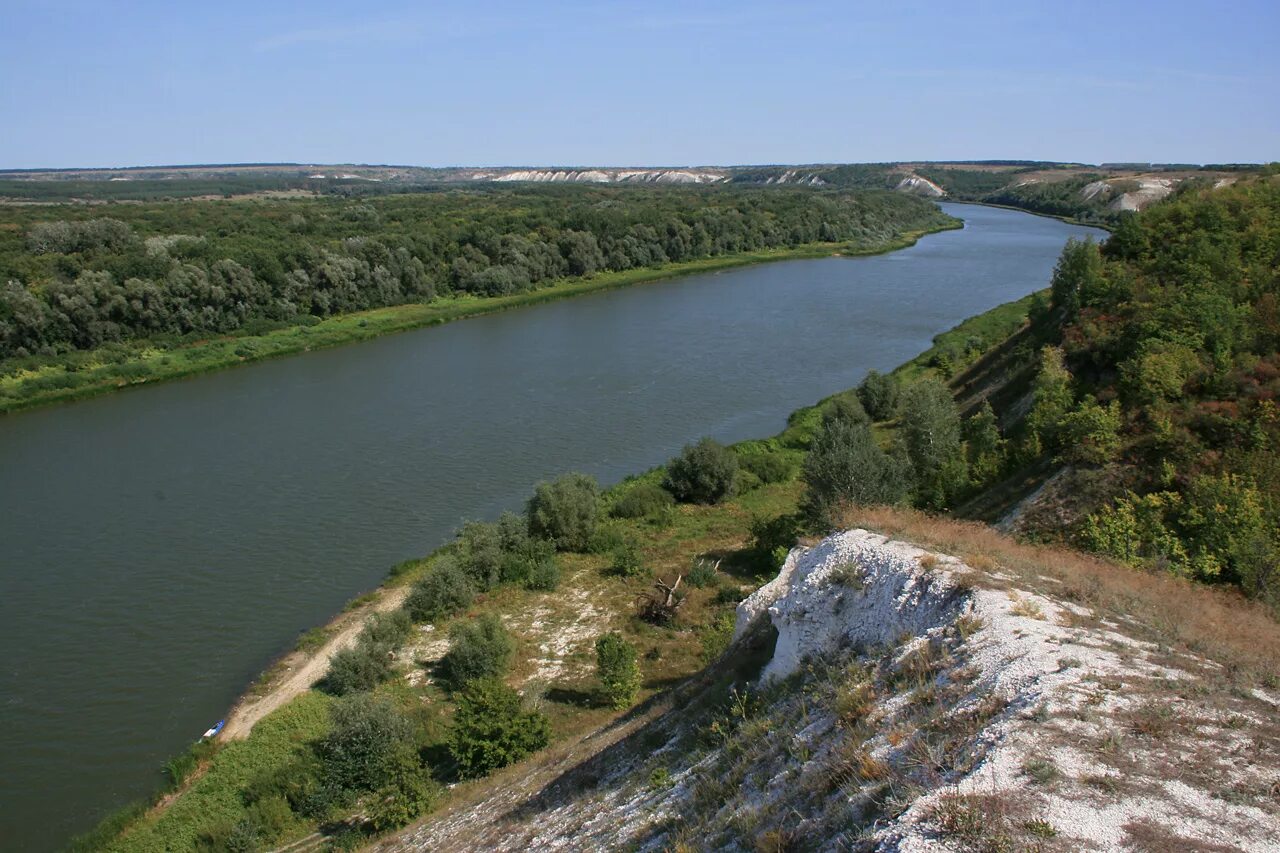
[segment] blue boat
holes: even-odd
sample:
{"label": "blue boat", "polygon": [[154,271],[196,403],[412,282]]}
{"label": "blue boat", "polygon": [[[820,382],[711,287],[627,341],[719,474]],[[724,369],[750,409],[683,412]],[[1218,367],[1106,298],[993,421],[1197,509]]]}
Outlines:
{"label": "blue boat", "polygon": [[214,726],[209,729],[203,734],[202,739],[210,738],[216,736],[223,728],[225,724],[225,720],[219,720]]}

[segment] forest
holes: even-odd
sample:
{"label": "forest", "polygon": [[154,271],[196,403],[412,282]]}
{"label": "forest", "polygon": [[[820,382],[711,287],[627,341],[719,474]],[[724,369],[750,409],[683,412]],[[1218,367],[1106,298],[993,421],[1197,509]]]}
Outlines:
{"label": "forest", "polygon": [[0,354],[4,373],[31,368],[68,353],[137,339],[165,343],[313,323],[320,318],[378,307],[429,301],[441,295],[501,296],[537,288],[555,280],[819,242],[873,244],[948,221],[932,204],[888,192],[816,193],[795,190],[553,187],[445,189],[379,197],[190,202],[172,201],[79,206],[18,206],[7,208],[0,236]]}

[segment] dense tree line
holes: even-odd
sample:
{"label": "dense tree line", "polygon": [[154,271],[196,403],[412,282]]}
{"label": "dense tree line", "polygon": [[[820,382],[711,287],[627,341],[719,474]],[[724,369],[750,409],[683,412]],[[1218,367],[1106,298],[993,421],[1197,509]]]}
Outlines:
{"label": "dense tree line", "polygon": [[0,233],[0,358],[90,349],[116,341],[204,336],[309,322],[332,315],[462,293],[490,298],[534,288],[558,279],[822,241],[872,243],[939,222],[941,214],[929,203],[889,193],[819,193],[777,189],[536,187],[516,189],[454,190],[360,199],[121,204],[91,208],[14,208],[9,227]]}

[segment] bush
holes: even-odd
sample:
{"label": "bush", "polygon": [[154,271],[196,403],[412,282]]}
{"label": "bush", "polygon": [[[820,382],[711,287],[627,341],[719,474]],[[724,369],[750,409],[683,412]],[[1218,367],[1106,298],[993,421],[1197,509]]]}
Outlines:
{"label": "bush", "polygon": [[944,509],[968,484],[967,464],[961,440],[961,425],[958,411],[950,391],[944,383],[934,378],[926,378],[910,386],[904,393],[901,420],[901,435],[914,472],[917,504],[930,509]]}
{"label": "bush", "polygon": [[581,551],[586,549],[597,524],[600,500],[599,488],[593,477],[572,472],[552,482],[539,484],[527,506],[528,528],[531,536],[552,541],[558,550]]}
{"label": "bush", "polygon": [[409,722],[385,699],[376,699],[366,694],[359,694],[333,702],[331,709],[331,729],[318,745],[324,786],[347,795],[379,789],[393,780],[400,751],[404,748],[412,748],[412,731]]}
{"label": "bush", "polygon": [[389,764],[388,781],[372,795],[367,812],[369,822],[375,831],[384,832],[402,827],[433,807],[438,796],[438,789],[426,776],[415,749],[402,747],[395,752]]}
{"label": "bush", "polygon": [[601,684],[601,698],[614,710],[623,710],[633,704],[640,688],[641,677],[637,664],[637,652],[634,646],[625,640],[619,632],[611,632],[598,638],[596,642],[597,674]]}
{"label": "bush", "polygon": [[530,567],[524,580],[525,589],[536,591],[553,591],[558,588],[561,577],[561,570],[558,562],[553,555],[533,563]]}
{"label": "bush", "polygon": [[413,623],[408,613],[401,608],[390,612],[376,613],[367,620],[361,635],[361,642],[373,643],[395,648],[403,644],[413,633]]}
{"label": "bush", "polygon": [[355,646],[343,649],[334,655],[322,684],[325,691],[337,696],[368,691],[392,677],[394,670],[390,646],[371,642],[359,642]]}
{"label": "bush", "polygon": [[650,570],[644,565],[639,549],[633,543],[625,542],[613,551],[611,566],[612,572],[624,578],[633,578],[647,576]]}
{"label": "bush", "polygon": [[879,447],[868,425],[833,420],[821,428],[804,463],[802,477],[806,485],[806,492],[802,502],[802,511],[811,525],[821,529],[831,526],[836,508],[843,503],[864,504],[896,504],[904,499],[910,488],[910,471],[908,463],[887,453]]}
{"label": "bush", "polygon": [[654,483],[641,483],[626,491],[613,505],[611,513],[615,518],[630,519],[645,517],[659,512],[674,504],[674,499],[669,491]]}
{"label": "bush", "polygon": [[474,599],[475,591],[470,580],[455,560],[449,557],[440,557],[425,576],[415,584],[407,598],[404,607],[412,619],[417,622],[435,622],[453,615],[467,608]]}
{"label": "bush", "polygon": [[697,558],[685,578],[687,584],[696,588],[704,588],[711,585],[716,581],[717,575],[716,564],[705,558]]}
{"label": "bush", "polygon": [[750,530],[752,537],[752,553],[757,562],[763,564],[766,570],[775,570],[780,567],[786,555],[796,543],[800,530],[800,516],[793,514],[787,514],[771,518],[755,517],[750,524]]}
{"label": "bush", "polygon": [[762,481],[753,473],[740,467],[735,476],[730,494],[739,495],[746,494],[758,488],[762,485]]}
{"label": "bush", "polygon": [[771,484],[789,481],[796,474],[796,467],[794,463],[787,455],[780,453],[757,453],[741,456],[740,461],[742,467],[756,476],[762,483]]}
{"label": "bush", "polygon": [[875,421],[889,420],[896,416],[900,392],[899,382],[894,376],[883,374],[871,369],[858,387],[857,394],[867,414]]}
{"label": "bush", "polygon": [[627,540],[622,527],[616,524],[602,524],[597,526],[588,543],[588,552],[594,554],[609,554],[624,546]]}
{"label": "bush", "polygon": [[548,744],[550,739],[550,724],[541,712],[524,710],[519,694],[496,679],[483,679],[471,682],[458,698],[458,706],[449,740],[449,751],[456,765],[458,775],[463,778],[476,778],[517,761]]}
{"label": "bush", "polygon": [[548,563],[555,564],[555,549],[553,544],[548,541],[531,539],[526,536],[523,544],[503,554],[501,578],[504,583],[527,585],[531,576],[539,571],[538,567]]}
{"label": "bush", "polygon": [[823,405],[821,409],[823,424],[837,420],[857,424],[869,423],[871,419],[861,403],[855,392],[846,392],[832,398]]}
{"label": "bush", "polygon": [[715,503],[731,494],[739,461],[734,453],[713,439],[707,437],[692,445],[687,445],[680,454],[668,464],[664,486],[678,501],[708,504]]}
{"label": "bush", "polygon": [[503,534],[499,525],[480,522],[467,522],[456,536],[458,560],[460,565],[478,591],[488,591],[501,581],[502,567],[504,559]]}
{"label": "bush", "polygon": [[513,640],[498,617],[494,615],[485,615],[472,622],[465,622],[454,625],[450,632],[450,647],[440,664],[444,678],[455,690],[464,687],[468,682],[483,678],[500,678],[508,671],[514,650]]}

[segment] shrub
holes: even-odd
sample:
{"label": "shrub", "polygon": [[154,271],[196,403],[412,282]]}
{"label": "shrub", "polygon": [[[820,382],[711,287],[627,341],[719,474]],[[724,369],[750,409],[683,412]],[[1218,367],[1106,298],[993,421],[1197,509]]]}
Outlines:
{"label": "shrub", "polygon": [[699,637],[702,647],[702,655],[704,663],[710,664],[719,658],[729,646],[732,640],[736,622],[736,615],[734,611],[726,611],[719,614],[699,631]]}
{"label": "shrub", "polygon": [[408,613],[401,608],[393,611],[373,614],[366,622],[361,635],[361,641],[392,647],[399,647],[409,638],[413,631],[413,623]]}
{"label": "shrub", "polygon": [[524,585],[526,589],[537,591],[553,591],[559,587],[561,573],[559,564],[553,554],[536,562],[530,566],[524,581]]}
{"label": "shrub", "polygon": [[674,504],[674,500],[670,492],[655,483],[640,483],[625,492],[613,505],[611,513],[614,517],[625,519],[639,518],[655,514]]}
{"label": "shrub", "polygon": [[708,504],[716,503],[731,493],[738,467],[737,457],[733,452],[713,439],[707,437],[692,445],[687,445],[680,454],[668,464],[664,486],[678,501]]}
{"label": "shrub", "polygon": [[597,674],[601,684],[601,698],[613,709],[622,710],[633,704],[640,688],[641,678],[637,663],[637,652],[634,646],[623,638],[621,634],[615,631],[599,637],[596,642]]}
{"label": "shrub", "polygon": [[800,529],[800,516],[793,514],[787,514],[770,518],[754,517],[749,525],[752,538],[751,552],[755,560],[766,571],[772,571],[780,567],[786,555],[796,543]]}
{"label": "shrub", "polygon": [[449,557],[440,557],[425,576],[415,584],[405,601],[405,609],[415,622],[435,622],[464,610],[473,601],[475,592],[470,580],[455,560]]}
{"label": "shrub", "polygon": [[616,524],[599,524],[588,542],[588,552],[594,554],[607,554],[615,551],[626,544],[627,540],[622,527]]}
{"label": "shrub", "polygon": [[555,553],[554,545],[550,541],[530,539],[526,536],[523,544],[503,555],[501,578],[504,583],[509,583],[527,585],[532,574],[538,571],[539,566],[546,563],[554,563]]}
{"label": "shrub", "polygon": [[490,590],[501,581],[502,567],[504,559],[503,536],[499,525],[480,522],[467,522],[456,536],[458,560],[460,565],[478,591]]}
{"label": "shrub", "polygon": [[959,414],[950,391],[944,383],[934,378],[926,378],[910,386],[904,394],[901,419],[901,433],[915,476],[916,503],[926,508],[943,509],[967,486],[968,474],[963,449]]}
{"label": "shrub", "polygon": [[597,524],[600,500],[599,488],[594,478],[579,473],[569,473],[552,482],[539,484],[527,506],[528,528],[531,536],[552,541],[558,550],[581,551],[586,549]]}
{"label": "shrub", "polygon": [[1065,415],[1059,425],[1063,460],[1078,464],[1104,464],[1114,458],[1120,447],[1121,410],[1118,401],[1113,401],[1107,406],[1100,405],[1092,395],[1086,395],[1075,409]]}
{"label": "shrub", "polygon": [[331,708],[331,729],[317,747],[325,787],[346,794],[375,790],[392,781],[398,759],[397,754],[404,747],[412,747],[412,733],[410,723],[385,699],[376,699],[366,694],[358,694],[334,702]]}
{"label": "shrub", "polygon": [[325,691],[337,696],[368,691],[390,678],[394,672],[390,646],[371,642],[359,642],[354,646],[340,650],[333,656],[322,686]]}
{"label": "shrub", "polygon": [[740,467],[735,475],[732,487],[729,494],[740,495],[746,494],[758,488],[762,485],[762,481],[753,473],[745,469]]}
{"label": "shrub", "polygon": [[963,430],[971,481],[980,486],[993,481],[1003,470],[1005,462],[1005,442],[1001,435],[996,417],[989,403],[984,401],[978,411],[964,421]]}
{"label": "shrub", "polygon": [[846,392],[835,396],[822,406],[822,421],[825,423],[836,420],[857,424],[867,423],[871,420],[863,407],[856,393]]}
{"label": "shrub", "polygon": [[792,460],[786,455],[781,453],[754,453],[742,456],[740,460],[742,467],[756,476],[763,483],[768,484],[785,482],[791,479],[796,473],[796,467]]}
{"label": "shrub", "polygon": [[687,584],[696,588],[704,588],[711,585],[716,581],[717,575],[716,564],[705,558],[698,558],[694,562],[685,578]]}
{"label": "shrub", "polygon": [[463,778],[476,778],[520,760],[530,753],[546,746],[550,739],[550,724],[541,712],[524,710],[519,694],[496,679],[483,679],[471,682],[458,698],[458,705],[449,739],[449,752],[455,763],[458,775]]}
{"label": "shrub", "polygon": [[634,578],[648,575],[649,571],[644,564],[639,550],[634,543],[625,542],[613,551],[611,566],[612,572],[624,578]]}
{"label": "shrub", "polygon": [[843,503],[864,504],[896,504],[904,499],[910,487],[910,469],[905,461],[890,455],[879,447],[868,425],[839,421],[824,423],[816,437],[804,464],[802,476],[807,489],[802,503],[802,511],[809,522],[819,528],[830,527],[834,510]]}
{"label": "shrub", "polygon": [[384,832],[402,827],[433,807],[438,795],[437,787],[427,778],[416,751],[406,745],[396,750],[389,763],[386,782],[373,794],[367,811],[368,821],[376,832]]}
{"label": "shrub", "polygon": [[483,678],[501,678],[509,668],[514,649],[514,642],[499,618],[494,615],[484,615],[472,622],[465,622],[454,625],[450,632],[450,647],[440,664],[445,680],[455,689],[460,689],[471,681]]}
{"label": "shrub", "polygon": [[858,387],[857,394],[867,414],[875,421],[891,420],[896,415],[900,393],[900,386],[897,378],[871,369]]}

